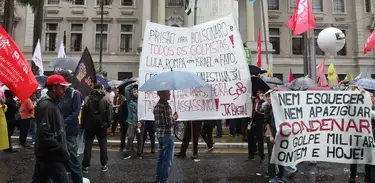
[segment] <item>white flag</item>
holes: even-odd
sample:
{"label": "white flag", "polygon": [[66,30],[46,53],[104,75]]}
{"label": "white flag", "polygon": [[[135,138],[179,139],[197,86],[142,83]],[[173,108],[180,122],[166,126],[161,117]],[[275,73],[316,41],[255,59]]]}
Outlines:
{"label": "white flag", "polygon": [[64,48],[64,44],[62,40],[59,47],[58,55],[57,58],[65,58],[66,56],[65,49]]}
{"label": "white flag", "polygon": [[38,42],[35,48],[34,53],[32,59],[32,60],[39,69],[39,76],[41,76],[45,73],[44,72],[43,64],[41,51],[40,40],[38,40]]}

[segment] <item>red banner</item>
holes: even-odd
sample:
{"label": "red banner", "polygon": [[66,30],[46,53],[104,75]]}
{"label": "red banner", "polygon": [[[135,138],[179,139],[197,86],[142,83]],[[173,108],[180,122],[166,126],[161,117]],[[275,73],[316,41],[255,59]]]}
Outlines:
{"label": "red banner", "polygon": [[27,60],[23,54],[15,43],[5,30],[0,25],[0,82],[6,85],[12,92],[16,96],[22,101],[28,99],[36,90],[38,86],[38,82],[36,80],[34,76]]}

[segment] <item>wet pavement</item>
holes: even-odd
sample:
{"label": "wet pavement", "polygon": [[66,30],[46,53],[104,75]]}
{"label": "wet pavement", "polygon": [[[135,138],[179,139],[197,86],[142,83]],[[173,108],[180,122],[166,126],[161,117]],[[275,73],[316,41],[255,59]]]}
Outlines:
{"label": "wet pavement", "polygon": [[[227,153],[209,153],[211,154],[200,153],[200,162],[195,162],[188,157],[184,159],[175,159],[170,172],[170,182],[203,183],[268,183],[266,162],[261,164],[259,160],[247,161],[247,154],[233,154],[229,152]],[[109,160],[108,164],[109,170],[106,172],[100,172],[99,152],[94,150],[93,154],[92,165],[89,172],[86,177],[90,179],[92,183],[129,183],[154,182],[156,163],[155,154],[145,153],[143,159],[135,159],[121,160],[122,153],[116,151],[112,148],[109,152]],[[34,160],[33,149],[17,149],[20,151],[12,155],[0,151],[0,183],[29,183],[33,172]],[[344,172],[344,168],[349,168],[349,165],[326,163],[319,163],[315,165],[311,165],[307,162],[298,166],[300,172],[289,182],[301,183],[299,182],[310,183],[329,183],[336,182],[338,183],[347,182],[348,178],[348,172]],[[363,166],[359,167],[359,176],[363,178]],[[357,182],[363,182],[361,178]]]}

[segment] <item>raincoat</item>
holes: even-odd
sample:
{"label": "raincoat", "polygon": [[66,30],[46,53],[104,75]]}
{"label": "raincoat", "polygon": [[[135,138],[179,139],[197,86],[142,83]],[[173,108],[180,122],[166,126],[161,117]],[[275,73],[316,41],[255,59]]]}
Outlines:
{"label": "raincoat", "polygon": [[7,125],[5,115],[6,110],[7,112],[7,106],[4,104],[0,104],[0,150],[4,150],[9,148],[8,133]]}

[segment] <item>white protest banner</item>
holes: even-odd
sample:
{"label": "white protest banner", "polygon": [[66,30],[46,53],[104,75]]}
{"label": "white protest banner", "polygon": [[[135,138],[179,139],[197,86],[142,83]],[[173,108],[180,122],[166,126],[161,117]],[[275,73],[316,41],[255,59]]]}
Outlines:
{"label": "white protest banner", "polygon": [[[252,108],[251,99],[251,79],[240,34],[234,22],[233,15],[229,16],[192,27],[186,28],[171,27],[150,22],[147,22],[144,35],[142,52],[140,60],[139,79],[139,85],[141,86],[149,79],[158,73],[170,71],[186,71],[195,73],[208,83],[210,87],[174,91],[175,101],[172,93],[170,104],[172,108],[178,112],[180,120],[206,120],[247,117],[251,115]],[[156,92],[139,92],[138,101],[138,118],[142,120],[154,120],[153,109],[159,99]]]}
{"label": "white protest banner", "polygon": [[372,132],[371,117],[371,99],[369,93],[358,91],[301,91],[297,92],[276,92],[271,94],[271,99],[274,118],[277,131],[272,159],[277,164],[287,166],[295,165],[303,161],[320,161],[349,164],[375,164],[375,159],[373,157],[375,145]]}

